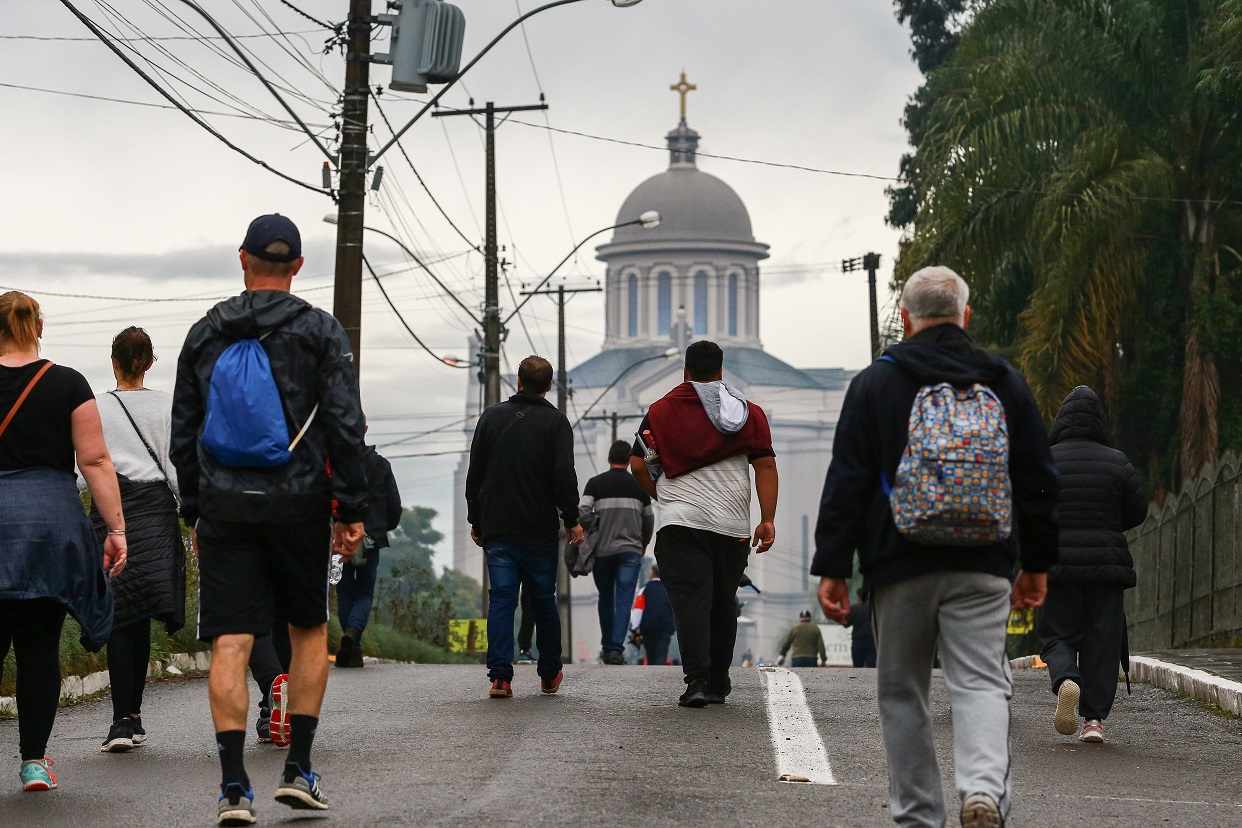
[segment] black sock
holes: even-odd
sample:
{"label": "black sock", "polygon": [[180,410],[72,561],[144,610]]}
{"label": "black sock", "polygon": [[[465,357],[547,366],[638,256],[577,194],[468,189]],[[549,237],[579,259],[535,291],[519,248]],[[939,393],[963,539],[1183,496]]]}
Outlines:
{"label": "black sock", "polygon": [[305,772],[309,772],[311,767],[310,754],[318,723],[318,717],[296,714],[291,714],[289,718],[291,731],[290,736],[290,744],[286,764],[296,764]]}
{"label": "black sock", "polygon": [[222,788],[230,784],[239,783],[246,790],[250,790],[250,782],[244,767],[243,757],[246,734],[245,730],[217,732],[216,737],[222,772]]}

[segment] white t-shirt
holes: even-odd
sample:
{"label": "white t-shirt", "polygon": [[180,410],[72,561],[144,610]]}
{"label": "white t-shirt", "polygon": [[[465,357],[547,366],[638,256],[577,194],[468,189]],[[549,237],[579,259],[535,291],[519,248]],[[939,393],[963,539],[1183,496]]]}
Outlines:
{"label": "white t-shirt", "polygon": [[160,464],[154,462],[117,399],[110,393],[100,394],[97,399],[105,440],[117,472],[136,483],[168,480],[174,493],[179,497],[175,470],[169,458],[172,402],[172,395],[152,389],[116,391],[135,422],[158,459]]}
{"label": "white t-shirt", "polygon": [[669,524],[704,530],[731,537],[749,538],[750,534],[751,475],[748,455],[742,454],[670,479],[662,475],[657,482],[658,505],[656,517],[658,529]]}

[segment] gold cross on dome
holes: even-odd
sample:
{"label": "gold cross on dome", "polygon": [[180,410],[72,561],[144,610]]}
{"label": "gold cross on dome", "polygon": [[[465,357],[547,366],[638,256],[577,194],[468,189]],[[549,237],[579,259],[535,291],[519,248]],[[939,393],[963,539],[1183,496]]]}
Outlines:
{"label": "gold cross on dome", "polygon": [[670,90],[680,93],[680,115],[683,122],[686,117],[686,99],[689,92],[697,89],[696,85],[687,82],[686,75],[682,70],[679,82],[670,86]]}

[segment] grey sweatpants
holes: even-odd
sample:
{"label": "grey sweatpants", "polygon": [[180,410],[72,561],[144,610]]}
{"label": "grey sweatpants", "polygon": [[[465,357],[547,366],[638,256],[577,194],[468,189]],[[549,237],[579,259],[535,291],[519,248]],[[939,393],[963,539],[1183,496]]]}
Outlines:
{"label": "grey sweatpants", "polygon": [[960,800],[973,793],[987,793],[999,803],[1003,815],[1008,812],[1011,789],[1009,740],[1012,681],[1005,649],[1006,627],[1010,609],[1010,581],[999,576],[970,572],[938,572],[883,586],[873,591],[872,606],[878,655],[877,672],[879,712],[890,778],[890,811],[897,825],[924,828],[943,828],[947,811],[934,747],[929,700],[931,676],[937,645],[952,707],[956,785]]}

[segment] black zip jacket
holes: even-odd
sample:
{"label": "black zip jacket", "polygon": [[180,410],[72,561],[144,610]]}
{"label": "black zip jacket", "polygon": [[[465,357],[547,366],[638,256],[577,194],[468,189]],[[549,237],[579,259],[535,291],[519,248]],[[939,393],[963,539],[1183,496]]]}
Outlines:
{"label": "black zip jacket", "polygon": [[[1012,577],[1015,560],[1020,556],[1024,571],[1043,574],[1057,561],[1057,526],[1054,514],[1059,489],[1043,423],[1032,395],[1022,376],[1002,359],[976,346],[965,331],[953,324],[932,327],[884,352],[895,362],[880,359],[858,374],[850,383],[836,429],[832,458],[823,493],[816,531],[816,548],[811,574],[845,579],[852,575],[854,552],[858,552],[865,594],[879,586],[939,571],[973,571]],[[960,547],[916,544],[898,534],[879,474],[893,481],[907,442],[909,413],[920,387],[948,381],[958,388],[980,383],[992,389],[1004,406],[1010,445],[1010,475],[1013,493],[1014,533],[1007,541],[986,547]]]}
{"label": "black zip jacket", "polygon": [[465,493],[468,509],[468,521],[479,538],[511,536],[536,540],[556,540],[562,524],[568,529],[578,525],[578,488],[575,470],[572,429],[565,415],[538,394],[520,390],[508,400],[486,409],[479,418],[472,441]]}
{"label": "black zip jacket", "polygon": [[[170,455],[177,472],[182,501],[181,515],[190,526],[200,517],[242,523],[297,523],[330,518],[333,498],[337,499],[342,522],[361,522],[365,519],[368,490],[365,460],[364,425],[352,355],[344,329],[328,314],[286,291],[247,291],[217,305],[189,331],[179,358],[173,404]],[[282,401],[290,439],[300,431],[318,402],[316,417],[286,465],[270,468],[232,468],[221,465],[200,443],[211,376],[218,357],[234,341],[266,335],[263,342]],[[326,471],[330,459],[332,476]]]}
{"label": "black zip jacket", "polygon": [[364,523],[366,535],[371,539],[376,549],[380,549],[389,547],[388,532],[394,531],[400,524],[403,511],[399,489],[389,461],[380,454],[374,446],[366,446],[367,473],[369,488],[369,501],[367,515]]}
{"label": "black zip jacket", "polygon": [[1134,470],[1125,454],[1108,446],[1108,432],[1102,406],[1096,394],[1085,385],[1072,390],[1063,402],[1050,433],[1053,459],[1060,474],[1059,521],[1060,525],[1059,560],[1049,571],[1049,580],[1099,584],[1129,588],[1135,586],[1136,575],[1124,531],[1142,523],[1146,516],[1148,505]]}

